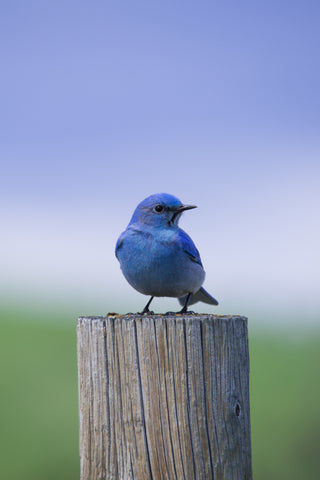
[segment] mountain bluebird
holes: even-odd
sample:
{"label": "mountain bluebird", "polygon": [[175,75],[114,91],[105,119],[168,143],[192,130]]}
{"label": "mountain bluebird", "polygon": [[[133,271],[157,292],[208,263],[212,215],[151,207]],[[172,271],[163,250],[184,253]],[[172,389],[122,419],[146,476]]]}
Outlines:
{"label": "mountain bluebird", "polygon": [[148,313],[150,304],[154,297],[177,297],[183,308],[179,313],[186,313],[188,306],[199,301],[218,306],[218,301],[202,288],[205,276],[205,272],[203,268],[199,253],[192,240],[183,230],[178,227],[178,222],[182,213],[186,210],[197,208],[192,205],[185,205],[177,198],[169,194],[162,193],[152,195],[141,202],[135,210],[128,226],[118,239],[115,252],[126,280],[138,291],[151,297],[141,314]]}

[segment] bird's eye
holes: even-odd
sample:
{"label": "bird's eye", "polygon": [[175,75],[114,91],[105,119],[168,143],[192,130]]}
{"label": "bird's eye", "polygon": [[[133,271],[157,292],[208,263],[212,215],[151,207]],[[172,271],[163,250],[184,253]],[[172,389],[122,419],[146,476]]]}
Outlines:
{"label": "bird's eye", "polygon": [[163,206],[159,204],[160,205],[156,205],[154,208],[155,211],[159,213],[163,211],[164,207]]}

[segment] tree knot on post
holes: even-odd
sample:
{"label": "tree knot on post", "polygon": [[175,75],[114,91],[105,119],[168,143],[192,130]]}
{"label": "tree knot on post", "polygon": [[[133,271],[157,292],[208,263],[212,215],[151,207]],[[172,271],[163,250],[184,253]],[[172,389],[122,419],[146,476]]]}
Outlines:
{"label": "tree knot on post", "polygon": [[241,407],[239,403],[237,402],[235,406],[235,413],[237,417],[239,417],[241,413]]}

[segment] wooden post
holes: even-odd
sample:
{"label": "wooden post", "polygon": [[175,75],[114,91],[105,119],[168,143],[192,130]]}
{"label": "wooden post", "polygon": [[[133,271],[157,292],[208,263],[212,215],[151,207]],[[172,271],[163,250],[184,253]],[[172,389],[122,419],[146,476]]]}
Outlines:
{"label": "wooden post", "polygon": [[79,318],[77,327],[78,335],[78,355],[81,480],[137,480],[161,479],[176,480],[210,479],[219,480],[252,480],[249,399],[249,370],[247,318],[239,316],[192,315],[188,314],[172,316],[153,315],[147,316],[133,315]]}

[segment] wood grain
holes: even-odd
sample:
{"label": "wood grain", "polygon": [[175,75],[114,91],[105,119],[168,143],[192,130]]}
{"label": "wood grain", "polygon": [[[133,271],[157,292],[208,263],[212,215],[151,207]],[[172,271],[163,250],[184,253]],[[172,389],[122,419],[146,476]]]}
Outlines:
{"label": "wood grain", "polygon": [[81,480],[124,479],[142,480],[147,479],[191,480],[196,479],[233,480],[252,480],[249,397],[249,368],[247,318],[239,316],[185,315],[167,316],[157,315],[147,316],[131,315],[99,317],[83,317],[78,319],[78,362]]}

